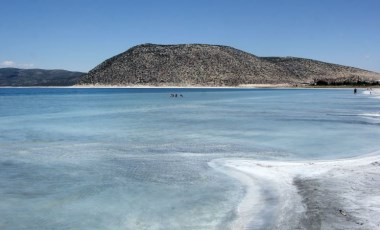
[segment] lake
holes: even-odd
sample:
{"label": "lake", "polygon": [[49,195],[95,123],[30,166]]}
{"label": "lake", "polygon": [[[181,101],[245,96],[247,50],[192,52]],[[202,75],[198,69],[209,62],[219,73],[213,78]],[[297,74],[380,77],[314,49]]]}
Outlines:
{"label": "lake", "polygon": [[244,187],[235,179],[213,169],[207,163],[216,158],[240,158],[274,160],[335,159],[362,155],[380,150],[380,99],[360,92],[355,95],[352,89],[178,89],[174,88],[144,89],[16,88],[0,88],[0,229],[210,229],[229,229],[229,225],[236,217],[235,209],[244,195]]}

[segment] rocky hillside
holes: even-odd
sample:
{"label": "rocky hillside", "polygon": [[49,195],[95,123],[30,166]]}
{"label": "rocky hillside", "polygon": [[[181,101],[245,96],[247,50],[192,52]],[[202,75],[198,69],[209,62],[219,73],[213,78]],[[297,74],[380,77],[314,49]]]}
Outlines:
{"label": "rocky hillside", "polygon": [[380,74],[373,72],[351,67],[328,63],[309,59],[290,57],[264,57],[261,59],[271,62],[284,68],[288,70],[292,73],[293,78],[296,82],[300,82],[312,84],[323,85],[378,85],[380,82]]}
{"label": "rocky hillside", "polygon": [[54,70],[32,69],[28,69],[6,68],[0,68],[0,86],[69,86],[78,83],[80,79],[85,73],[79,72],[74,72],[63,70]]}
{"label": "rocky hillside", "polygon": [[205,86],[233,86],[247,84],[338,84],[377,84],[380,79],[380,74],[355,68],[321,62],[307,59],[288,57],[284,58],[274,57],[259,57],[231,47],[214,45],[193,44],[189,45],[165,45],[143,44],[130,49],[101,63],[81,79],[80,84],[125,85],[165,85],[188,86],[192,85]]}

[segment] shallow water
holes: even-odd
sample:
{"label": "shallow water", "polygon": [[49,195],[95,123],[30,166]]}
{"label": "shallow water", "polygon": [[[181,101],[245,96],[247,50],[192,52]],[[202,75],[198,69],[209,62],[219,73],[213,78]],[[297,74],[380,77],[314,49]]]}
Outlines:
{"label": "shallow water", "polygon": [[[330,159],[353,156],[372,152],[380,149],[380,102],[378,98],[362,94],[353,95],[350,89],[253,89],[78,89],[28,88],[0,88],[0,229],[227,229],[234,218],[234,210],[244,193],[243,187],[235,180],[210,168],[207,163],[213,159],[225,157],[238,157],[275,160],[314,159]],[[181,94],[185,97],[170,98],[171,93]]]}

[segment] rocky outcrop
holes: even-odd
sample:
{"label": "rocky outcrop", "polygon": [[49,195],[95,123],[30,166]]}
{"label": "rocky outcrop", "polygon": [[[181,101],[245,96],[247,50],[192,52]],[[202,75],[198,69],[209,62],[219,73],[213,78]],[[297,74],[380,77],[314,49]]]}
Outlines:
{"label": "rocky outcrop", "polygon": [[321,62],[307,59],[288,57],[284,58],[276,57],[259,57],[243,51],[226,46],[197,44],[183,45],[165,45],[143,44],[132,48],[103,62],[81,78],[80,84],[123,85],[146,85],[205,86],[234,86],[246,84],[312,84],[342,82],[349,84],[360,82],[377,84],[380,79],[380,74],[355,68]]}

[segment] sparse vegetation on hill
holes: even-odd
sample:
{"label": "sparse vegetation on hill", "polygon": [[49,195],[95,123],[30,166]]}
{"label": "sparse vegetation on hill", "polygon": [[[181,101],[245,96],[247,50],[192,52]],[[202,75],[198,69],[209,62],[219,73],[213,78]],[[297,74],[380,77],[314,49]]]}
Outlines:
{"label": "sparse vegetation on hill", "polygon": [[80,84],[123,85],[143,85],[208,86],[234,86],[248,84],[308,84],[312,85],[319,84],[323,85],[362,84],[379,84],[380,74],[356,68],[327,63],[308,59],[288,57],[259,57],[240,50],[225,46],[197,44],[183,45],[165,45],[143,44],[132,48],[101,63],[81,79]]}

